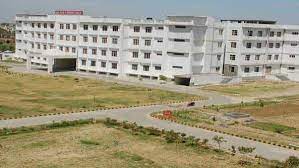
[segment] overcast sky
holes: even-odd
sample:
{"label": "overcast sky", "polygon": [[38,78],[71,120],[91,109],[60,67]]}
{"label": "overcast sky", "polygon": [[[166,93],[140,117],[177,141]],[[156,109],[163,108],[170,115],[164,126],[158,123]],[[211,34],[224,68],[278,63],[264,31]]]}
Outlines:
{"label": "overcast sky", "polygon": [[180,15],[213,16],[219,19],[259,19],[276,20],[282,24],[299,24],[299,0],[0,0],[0,22],[13,21],[13,17],[18,13],[25,13],[42,14],[53,13],[54,10],[59,9],[80,9],[85,11],[85,14],[96,16],[125,17],[129,17],[140,18],[147,17],[164,18],[168,15]]}

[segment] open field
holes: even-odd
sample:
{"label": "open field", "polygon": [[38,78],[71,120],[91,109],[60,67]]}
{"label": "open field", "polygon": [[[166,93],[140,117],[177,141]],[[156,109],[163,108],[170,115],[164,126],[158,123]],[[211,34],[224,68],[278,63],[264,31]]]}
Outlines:
{"label": "open field", "polygon": [[[280,97],[272,99],[268,99],[262,100],[252,103],[247,103],[230,105],[218,106],[213,106],[206,108],[197,109],[189,110],[182,110],[173,112],[173,118],[181,122],[190,123],[190,124],[203,126],[237,134],[250,137],[262,139],[287,145],[290,144],[294,144],[299,145],[299,95],[294,96]],[[227,120],[224,114],[228,112],[239,112],[249,114],[256,121],[249,123],[245,123],[236,119],[231,119]]]}
{"label": "open field", "polygon": [[220,92],[221,93],[233,96],[256,97],[268,97],[272,95],[275,97],[275,96],[279,96],[282,92],[286,92],[299,91],[299,84],[292,82],[285,82],[265,81],[252,81],[250,82],[244,82],[239,84],[223,85],[212,85],[206,86],[202,88],[203,90]]}
{"label": "open field", "polygon": [[[162,137],[146,134],[141,132],[137,133],[121,127],[108,127],[100,123],[94,124],[60,128],[50,130],[36,131],[28,133],[22,133],[14,135],[8,135],[0,136],[0,142],[1,146],[0,155],[0,167],[28,167],[32,168],[37,167],[47,168],[66,167],[121,167],[125,168],[144,167],[186,167],[190,168],[195,167],[208,167],[237,168],[246,167],[250,168],[267,167],[271,167],[277,163],[264,160],[260,160],[260,164],[257,164],[258,160],[245,157],[246,156],[234,156],[221,152],[217,152],[208,148],[200,147],[187,147],[183,144],[167,143]],[[242,164],[244,161],[251,164]]]}
{"label": "open field", "polygon": [[168,101],[189,100],[194,97],[194,96],[155,89],[122,85],[97,80],[78,78],[67,76],[61,76],[57,77],[49,76],[44,76],[29,74],[19,74],[11,73],[2,67],[0,71],[0,117],[9,117],[24,116],[48,113],[67,112],[83,109],[134,105],[150,103],[160,103]]}

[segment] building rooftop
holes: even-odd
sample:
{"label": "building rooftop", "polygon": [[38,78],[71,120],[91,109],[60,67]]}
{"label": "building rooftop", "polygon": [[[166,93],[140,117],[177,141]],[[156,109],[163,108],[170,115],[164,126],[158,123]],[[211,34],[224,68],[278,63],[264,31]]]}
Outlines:
{"label": "building rooftop", "polygon": [[242,23],[257,24],[276,24],[277,22],[278,21],[263,20],[248,20],[240,19],[242,20],[234,19],[230,20],[230,19],[228,20],[224,19],[226,20],[221,20],[221,22],[227,22],[238,23]]}

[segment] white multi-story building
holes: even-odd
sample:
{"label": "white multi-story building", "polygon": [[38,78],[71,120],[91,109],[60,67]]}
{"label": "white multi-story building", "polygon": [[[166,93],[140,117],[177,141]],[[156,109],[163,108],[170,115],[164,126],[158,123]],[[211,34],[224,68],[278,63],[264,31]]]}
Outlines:
{"label": "white multi-story building", "polygon": [[210,17],[178,16],[169,16],[164,20],[155,20],[151,18],[143,19],[126,19],[102,17],[102,18],[86,16],[79,11],[59,11],[52,15],[30,15],[24,14],[16,16],[16,55],[27,60],[27,67],[35,66],[46,67],[50,72],[66,68],[72,68],[80,71],[119,76],[133,76],[156,79],[161,75],[171,78],[177,75],[184,75],[217,74],[227,76],[247,77],[254,76],[265,76],[269,74],[284,74],[295,80],[299,78],[299,26],[278,25],[271,21],[237,20],[226,20],[218,21]]}

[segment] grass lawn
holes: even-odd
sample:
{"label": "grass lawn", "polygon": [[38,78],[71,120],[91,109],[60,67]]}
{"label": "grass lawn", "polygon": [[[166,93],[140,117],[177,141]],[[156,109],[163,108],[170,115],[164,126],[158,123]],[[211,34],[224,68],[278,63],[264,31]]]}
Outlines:
{"label": "grass lawn", "polygon": [[213,91],[235,96],[257,96],[255,95],[277,92],[277,93],[282,91],[286,89],[297,87],[298,89],[298,85],[294,83],[288,82],[284,82],[264,81],[256,81],[254,82],[245,82],[240,84],[224,85],[212,85],[204,87],[203,88],[204,90]]}
{"label": "grass lawn", "polygon": [[277,133],[283,133],[288,131],[292,131],[296,130],[296,128],[290,127],[283,125],[273,123],[261,122],[255,122],[255,123],[248,125],[253,128],[260,129],[267,131],[269,131]]}
{"label": "grass lawn", "polygon": [[135,105],[149,103],[158,103],[168,101],[185,100],[189,100],[195,96],[154,89],[122,85],[96,80],[78,78],[67,76],[54,77],[50,76],[44,76],[29,74],[12,74],[6,71],[3,66],[0,70],[0,118],[4,117],[25,116],[38,114],[73,111],[82,109],[119,106]]}
{"label": "grass lawn", "polygon": [[[61,167],[65,168],[98,167],[108,167],[137,168],[141,167],[146,168],[153,168],[167,167],[171,168],[180,167],[192,168],[205,167],[238,168],[245,167],[250,168],[269,167],[275,163],[264,160],[259,165],[256,160],[242,156],[232,156],[223,152],[219,153],[207,148],[201,148],[187,147],[183,144],[167,143],[163,138],[141,133],[136,134],[120,127],[108,127],[100,123],[93,124],[70,127],[24,133],[13,135],[0,136],[0,142],[1,146],[0,155],[0,167],[10,167],[51,168]],[[250,161],[251,165],[241,165],[240,160]]]}

